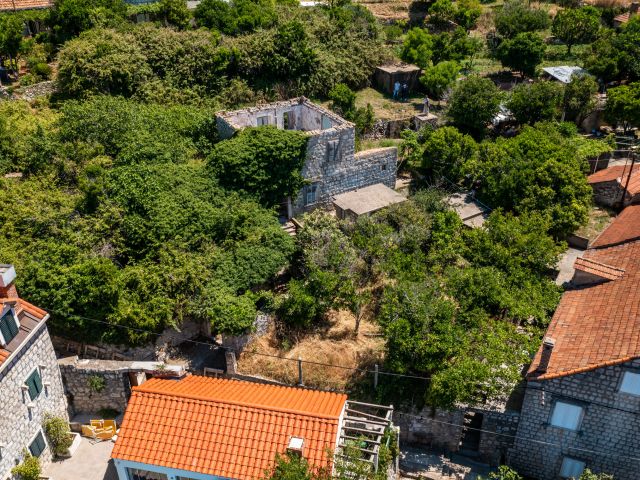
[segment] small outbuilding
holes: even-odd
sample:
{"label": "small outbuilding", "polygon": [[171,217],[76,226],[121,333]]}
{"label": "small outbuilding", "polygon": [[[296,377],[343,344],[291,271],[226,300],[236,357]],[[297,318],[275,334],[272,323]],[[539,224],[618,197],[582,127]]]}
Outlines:
{"label": "small outbuilding", "polygon": [[483,225],[490,212],[490,209],[479,202],[475,198],[470,192],[465,192],[461,193],[455,193],[446,198],[446,202],[458,215],[466,226],[472,228],[477,228]]}
{"label": "small outbuilding", "polygon": [[588,182],[592,186],[594,194],[594,201],[598,204],[611,207],[620,205],[624,206],[640,203],[640,164],[632,166],[626,165],[618,165],[606,168],[588,176]]}
{"label": "small outbuilding", "polygon": [[335,196],[333,202],[337,216],[341,219],[355,219],[362,215],[368,215],[394,204],[404,202],[407,198],[401,194],[383,184],[377,184]]}
{"label": "small outbuilding", "polygon": [[396,82],[402,84],[406,83],[410,92],[416,90],[421,72],[421,69],[416,65],[404,63],[395,63],[377,67],[374,75],[375,83],[379,89],[389,94],[393,94],[393,87]]}

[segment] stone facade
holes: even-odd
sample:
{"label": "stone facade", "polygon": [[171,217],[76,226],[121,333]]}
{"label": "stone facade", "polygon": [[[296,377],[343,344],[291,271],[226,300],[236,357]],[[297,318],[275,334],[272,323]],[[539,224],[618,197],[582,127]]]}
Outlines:
{"label": "stone facade", "polygon": [[355,125],[302,97],[296,99],[230,112],[222,112],[217,115],[216,121],[219,136],[223,139],[229,138],[237,131],[243,128],[261,125],[273,125],[279,128],[303,131],[309,136],[307,147],[307,158],[301,173],[309,183],[291,203],[290,215],[296,215],[331,202],[334,196],[349,191],[380,183],[393,189],[395,185],[397,161],[397,148],[393,147],[355,153]]}
{"label": "stone facade", "polygon": [[[640,397],[620,392],[619,388],[624,371],[640,369],[640,360],[634,360],[623,364],[606,367],[587,372],[541,381],[528,383],[518,428],[517,439],[509,457],[509,463],[522,474],[540,480],[558,479],[564,456],[585,462],[586,467],[597,473],[605,472],[613,475],[616,480],[635,480],[639,477],[640,465],[637,460],[640,448]],[[550,421],[554,406],[557,400],[581,406],[584,410],[577,432],[550,425]]]}
{"label": "stone facade", "polygon": [[[102,409],[112,409],[121,413],[125,411],[128,399],[131,392],[131,386],[129,378],[129,367],[132,362],[122,361],[98,360],[80,360],[76,357],[69,357],[58,361],[68,399],[74,413],[95,413]],[[98,391],[89,385],[92,378],[101,379],[104,387]]]}
{"label": "stone facade", "polygon": [[622,192],[622,188],[617,180],[613,180],[606,182],[601,182],[592,184],[594,198],[595,204],[611,207],[615,206],[621,200]]}
{"label": "stone facade", "polygon": [[[0,367],[0,479],[9,478],[11,469],[23,459],[23,450],[28,447],[41,430],[44,414],[50,413],[68,420],[67,407],[62,381],[52,343],[45,324],[42,322],[17,352],[13,359]],[[43,391],[32,402],[24,388],[26,380],[35,369],[39,369],[43,384]],[[48,446],[40,456],[41,464],[46,465],[53,458]]]}

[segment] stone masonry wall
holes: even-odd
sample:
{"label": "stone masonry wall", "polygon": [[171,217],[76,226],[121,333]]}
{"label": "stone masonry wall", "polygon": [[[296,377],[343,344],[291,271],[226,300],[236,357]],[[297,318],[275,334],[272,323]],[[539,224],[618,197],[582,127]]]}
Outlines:
{"label": "stone masonry wall", "polygon": [[[0,370],[0,446],[0,479],[8,478],[11,469],[23,458],[23,450],[28,447],[41,429],[45,413],[50,413],[68,420],[67,407],[62,381],[52,343],[45,325],[41,324],[35,334],[22,348],[17,356],[8,364],[3,364]],[[40,369],[44,389],[35,400],[31,401],[23,387],[27,378],[36,368]],[[43,465],[50,463],[52,456],[50,450],[46,448],[40,458]]]}
{"label": "stone masonry wall", "polygon": [[[604,472],[614,475],[616,480],[637,480],[640,464],[630,457],[637,458],[640,445],[640,397],[619,392],[619,387],[624,371],[629,370],[640,371],[640,360],[635,360],[624,364],[602,368],[592,371],[539,382],[529,382],[525,396],[515,445],[509,456],[509,463],[522,474],[540,480],[557,479],[564,456],[586,462],[586,467],[597,473]],[[549,424],[554,405],[559,400],[582,405],[584,410],[581,424],[577,432],[555,427]]]}
{"label": "stone masonry wall", "polygon": [[[102,409],[113,409],[119,412],[124,412],[131,390],[128,374],[130,362],[109,361],[101,360],[79,360],[76,356],[59,360],[60,368],[70,403],[75,413],[83,412],[88,413],[94,413]],[[89,386],[90,378],[95,376],[104,380],[104,388],[99,392]]]}
{"label": "stone masonry wall", "polygon": [[502,412],[498,411],[477,410],[483,415],[483,419],[480,436],[480,443],[478,451],[482,460],[491,465],[498,465],[503,463],[508,457],[509,451],[513,446],[518,427],[520,415],[519,412],[509,411]]}
{"label": "stone masonry wall", "polygon": [[611,181],[609,182],[603,182],[592,184],[595,203],[601,205],[612,207],[621,200],[622,190],[617,181]]}

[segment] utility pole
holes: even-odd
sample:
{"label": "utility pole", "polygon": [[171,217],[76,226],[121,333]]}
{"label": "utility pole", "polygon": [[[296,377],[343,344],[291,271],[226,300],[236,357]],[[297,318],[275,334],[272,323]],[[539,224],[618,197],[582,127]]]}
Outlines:
{"label": "utility pole", "polygon": [[631,177],[632,176],[636,158],[636,151],[637,146],[633,145],[630,151],[631,160],[631,164],[625,183],[619,205],[621,211],[624,207],[624,203],[627,191],[628,191],[628,187]]}

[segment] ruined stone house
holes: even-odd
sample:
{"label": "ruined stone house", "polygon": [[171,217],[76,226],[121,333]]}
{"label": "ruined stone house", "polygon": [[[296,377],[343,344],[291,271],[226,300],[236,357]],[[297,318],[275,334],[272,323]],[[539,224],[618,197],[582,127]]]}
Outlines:
{"label": "ruined stone house", "polygon": [[640,203],[640,164],[636,164],[632,169],[627,165],[619,165],[606,168],[593,174],[588,177],[588,182],[592,187],[594,195],[594,200],[597,204],[610,207],[621,206],[626,206],[632,204]]}
{"label": "ruined stone house", "polygon": [[522,475],[541,480],[564,478],[579,478],[585,469],[612,474],[616,480],[637,480],[639,471],[640,429],[640,290],[640,206],[630,206],[610,225],[575,264],[576,271],[571,289],[565,292],[547,330],[543,344],[535,356],[527,374],[527,384],[516,437],[508,460]]}
{"label": "ruined stone house", "polygon": [[16,276],[14,267],[10,265],[0,265],[0,479],[10,478],[11,469],[23,460],[25,450],[31,454],[40,458],[41,465],[48,463],[52,457],[42,425],[45,414],[49,413],[67,420],[67,404],[53,346],[48,333],[46,322],[49,316],[46,312],[20,298],[14,284]]}
{"label": "ruined stone house", "polygon": [[306,160],[301,173],[308,182],[303,188],[296,198],[289,198],[284,201],[282,214],[289,218],[319,206],[330,204],[336,195],[377,184],[381,184],[390,190],[395,187],[397,159],[397,147],[382,148],[355,152],[355,125],[332,112],[310,101],[303,96],[289,100],[239,110],[218,112],[216,119],[219,137],[226,140],[244,128],[271,125],[281,129],[302,131],[308,135],[307,152]]}

